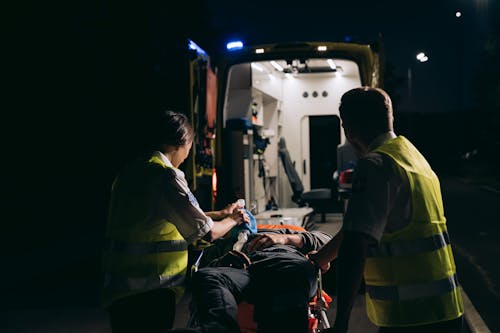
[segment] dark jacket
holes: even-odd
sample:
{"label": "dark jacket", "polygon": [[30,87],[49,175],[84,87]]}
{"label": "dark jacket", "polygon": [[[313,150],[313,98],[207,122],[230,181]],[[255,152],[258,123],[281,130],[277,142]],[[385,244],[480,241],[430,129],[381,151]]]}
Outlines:
{"label": "dark jacket", "polygon": [[[293,246],[287,245],[273,245],[267,248],[257,251],[262,254],[264,252],[292,252],[304,255],[314,250],[318,250],[330,240],[332,236],[326,233],[319,231],[297,231],[289,229],[266,229],[260,228],[257,233],[291,234],[302,234],[304,246],[299,249]],[[206,247],[200,261],[199,267],[212,266],[218,266],[218,260],[225,255],[228,251],[232,250],[234,244],[236,240],[230,237],[216,240],[211,246]],[[246,246],[244,246],[242,252],[248,255],[251,260],[257,253],[248,253],[246,250]],[[257,234],[254,234],[249,236],[247,243],[251,241]]]}

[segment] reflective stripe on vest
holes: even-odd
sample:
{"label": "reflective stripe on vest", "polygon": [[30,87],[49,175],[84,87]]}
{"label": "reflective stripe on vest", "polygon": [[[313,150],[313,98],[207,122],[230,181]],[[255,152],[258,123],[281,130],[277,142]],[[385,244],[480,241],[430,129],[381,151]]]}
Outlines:
{"label": "reflective stripe on vest", "polygon": [[106,246],[109,252],[112,252],[124,254],[130,254],[139,255],[156,253],[182,251],[187,250],[188,246],[187,242],[184,240],[166,240],[154,242],[143,242],[133,243],[124,241],[112,240],[108,240]]}
{"label": "reflective stripe on vest", "polygon": [[409,285],[393,286],[366,286],[366,290],[372,299],[383,300],[391,300],[395,301],[406,300],[429,297],[439,295],[453,290],[458,287],[458,281],[455,273],[453,276],[439,280],[437,280],[427,283]]}
{"label": "reflective stripe on vest", "polygon": [[381,242],[377,247],[369,248],[368,251],[368,257],[377,257],[400,256],[407,256],[437,250],[450,244],[448,233],[445,230],[443,233],[420,239],[404,240],[389,242]]}
{"label": "reflective stripe on vest", "polygon": [[117,290],[128,290],[132,291],[143,290],[149,290],[154,289],[181,285],[184,281],[184,274],[168,275],[160,275],[156,277],[145,277],[141,278],[137,277],[130,277],[111,273],[107,273],[105,276],[104,287]]}

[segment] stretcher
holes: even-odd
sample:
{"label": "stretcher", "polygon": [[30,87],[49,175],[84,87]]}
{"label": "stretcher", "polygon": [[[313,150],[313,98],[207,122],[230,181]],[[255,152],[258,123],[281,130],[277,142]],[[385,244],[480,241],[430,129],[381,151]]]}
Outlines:
{"label": "stretcher", "polygon": [[[321,270],[318,273],[318,288],[315,296],[310,300],[308,310],[308,333],[319,333],[323,330],[330,327],[329,321],[327,317],[327,311],[333,299],[322,289],[321,274]],[[238,304],[238,311],[237,320],[242,333],[257,333],[257,326],[253,319],[254,305],[244,301]]]}
{"label": "stretcher", "polygon": [[[323,290],[322,275],[320,268],[318,271],[318,287],[314,297],[309,301],[308,312],[308,333],[319,333],[323,330],[329,328],[330,324],[327,315],[327,311],[332,302],[332,297]],[[257,333],[257,326],[253,319],[254,305],[245,301],[239,302],[238,309],[237,320],[242,333]],[[306,231],[303,227],[295,225],[287,225],[257,224],[257,230],[274,229],[282,229],[284,228],[299,231]],[[191,273],[197,272],[203,252],[202,250],[191,268]],[[195,326],[196,318],[196,314],[191,314],[187,326],[191,327]]]}

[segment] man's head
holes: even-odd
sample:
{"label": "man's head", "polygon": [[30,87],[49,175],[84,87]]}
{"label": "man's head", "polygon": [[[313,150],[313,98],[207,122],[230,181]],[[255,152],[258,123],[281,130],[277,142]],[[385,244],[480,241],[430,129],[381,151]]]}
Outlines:
{"label": "man's head", "polygon": [[389,131],[393,131],[393,116],[392,103],[388,94],[380,88],[362,87],[349,90],[342,96],[339,108],[340,114],[347,139],[351,142],[358,152],[364,152],[373,139],[380,135]]}

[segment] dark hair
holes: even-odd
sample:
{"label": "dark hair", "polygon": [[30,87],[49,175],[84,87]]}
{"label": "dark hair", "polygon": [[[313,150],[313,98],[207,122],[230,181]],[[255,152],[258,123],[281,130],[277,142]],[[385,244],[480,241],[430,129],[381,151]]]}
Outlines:
{"label": "dark hair", "polygon": [[161,111],[156,123],[152,125],[155,127],[154,139],[157,146],[164,144],[172,146],[180,146],[185,145],[193,141],[194,137],[194,131],[187,116],[181,113],[168,110],[169,111]]}
{"label": "dark hair", "polygon": [[345,127],[356,132],[364,141],[368,143],[374,138],[380,134],[393,130],[393,112],[391,99],[385,91],[379,88],[365,87],[350,89],[342,96],[339,108],[340,114]]}

